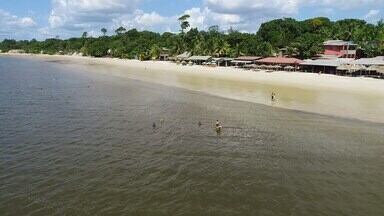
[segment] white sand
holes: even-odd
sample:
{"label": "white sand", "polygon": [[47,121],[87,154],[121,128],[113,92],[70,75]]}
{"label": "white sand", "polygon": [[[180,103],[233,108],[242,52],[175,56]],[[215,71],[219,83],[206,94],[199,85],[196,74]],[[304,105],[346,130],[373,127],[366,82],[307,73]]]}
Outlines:
{"label": "white sand", "polygon": [[[136,79],[151,82],[205,92],[210,94],[285,108],[339,116],[379,122],[384,122],[384,117],[382,113],[384,109],[384,80],[361,77],[345,77],[332,75],[297,72],[279,72],[251,71],[230,67],[183,66],[170,62],[128,60],[107,58],[95,58],[75,56],[67,56],[29,55],[25,54],[16,56],[30,56],[45,60],[58,60],[77,65],[88,65],[94,71],[124,78]],[[276,91],[279,102],[271,104],[270,97],[271,91]]]}

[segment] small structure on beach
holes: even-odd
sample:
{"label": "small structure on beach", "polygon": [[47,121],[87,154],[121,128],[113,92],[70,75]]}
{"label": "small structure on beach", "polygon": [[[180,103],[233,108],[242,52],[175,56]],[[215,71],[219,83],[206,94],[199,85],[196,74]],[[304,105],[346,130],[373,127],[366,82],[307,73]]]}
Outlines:
{"label": "small structure on beach", "polygon": [[170,49],[166,48],[163,47],[161,50],[159,57],[159,60],[162,61],[168,61],[170,56]]}
{"label": "small structure on beach", "polygon": [[24,54],[25,52],[25,50],[21,49],[12,49],[8,51],[8,53],[15,54]]}
{"label": "small structure on beach", "polygon": [[181,61],[186,61],[191,55],[191,53],[189,52],[185,52],[181,54],[176,56],[175,58],[174,56],[174,60],[176,61],[183,62]]}
{"label": "small structure on beach", "polygon": [[232,61],[233,61],[233,58],[221,57],[217,58],[213,58],[213,59],[212,63],[213,61],[217,66],[221,66],[226,67],[230,66]]}
{"label": "small structure on beach", "polygon": [[169,59],[169,54],[165,53],[161,53],[159,56],[159,60],[162,61],[168,61]]}
{"label": "small structure on beach", "polygon": [[357,60],[346,58],[327,59],[307,60],[300,64],[303,71],[307,72],[320,73],[334,74],[338,75],[359,76],[363,76],[378,77],[382,78],[384,75],[384,57],[381,56],[373,58],[357,59]]}
{"label": "small structure on beach", "polygon": [[191,63],[199,65],[210,62],[212,59],[212,57],[210,56],[192,56],[187,59],[188,62],[193,62]]}
{"label": "small structure on beach", "polygon": [[257,63],[256,62],[256,60],[258,60],[262,58],[263,57],[255,56],[241,56],[236,58],[231,61],[231,64],[238,67],[244,67],[245,65],[249,65]]}
{"label": "small structure on beach", "polygon": [[[295,71],[303,61],[299,59],[295,58],[279,57],[268,57],[262,59],[256,60],[256,64],[260,65],[264,65],[269,66],[268,69],[281,69],[288,66],[293,67]],[[272,66],[274,67],[271,67]]]}
{"label": "small structure on beach", "polygon": [[335,74],[339,73],[338,72],[337,68],[342,65],[351,63],[353,61],[350,59],[342,59],[335,58],[337,59],[321,59],[313,60],[309,59],[302,62],[300,65],[301,66],[303,71],[307,72],[318,73]]}
{"label": "small structure on beach", "polygon": [[368,67],[374,65],[384,65],[384,56],[376,56],[378,57],[370,58],[364,58],[358,59],[353,61],[354,64],[364,65]]}

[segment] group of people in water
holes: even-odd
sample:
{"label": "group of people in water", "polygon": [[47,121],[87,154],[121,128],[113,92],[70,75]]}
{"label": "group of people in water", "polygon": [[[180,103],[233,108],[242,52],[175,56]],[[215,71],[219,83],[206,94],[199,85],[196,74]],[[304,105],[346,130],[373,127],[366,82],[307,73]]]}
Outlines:
{"label": "group of people in water", "polygon": [[[215,127],[215,129],[218,134],[221,133],[222,127],[222,126],[219,120],[216,120]],[[272,102],[276,101],[276,95],[273,91],[271,94],[271,100]],[[155,122],[154,121],[152,125],[153,129],[156,129],[157,126]],[[198,121],[198,126],[201,127],[203,125],[201,121]],[[162,125],[164,121],[162,118],[160,121],[161,125]]]}

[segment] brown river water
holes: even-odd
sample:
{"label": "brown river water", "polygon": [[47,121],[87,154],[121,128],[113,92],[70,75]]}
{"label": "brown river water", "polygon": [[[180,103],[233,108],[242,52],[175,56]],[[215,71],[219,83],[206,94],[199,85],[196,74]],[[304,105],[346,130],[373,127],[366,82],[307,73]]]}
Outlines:
{"label": "brown river water", "polygon": [[[377,216],[384,215],[384,124],[341,118],[290,110],[218,97],[198,92],[99,73],[90,73],[91,66],[68,67],[62,64],[38,60],[0,57],[0,215],[223,215],[336,215]],[[223,132],[218,136],[212,127],[217,118],[223,123]],[[154,121],[157,128],[151,128]]]}

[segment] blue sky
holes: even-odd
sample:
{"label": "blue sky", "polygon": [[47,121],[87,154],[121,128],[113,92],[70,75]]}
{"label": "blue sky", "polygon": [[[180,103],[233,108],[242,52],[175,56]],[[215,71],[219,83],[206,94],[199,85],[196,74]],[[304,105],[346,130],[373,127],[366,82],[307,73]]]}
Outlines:
{"label": "blue sky", "polygon": [[81,35],[85,30],[91,35],[96,36],[100,35],[100,28],[104,27],[108,29],[109,34],[112,34],[114,29],[120,26],[131,28],[143,29],[160,32],[169,31],[174,32],[178,31],[177,17],[183,14],[189,14],[191,26],[201,29],[205,29],[212,25],[219,25],[222,30],[232,27],[240,31],[256,32],[262,22],[283,17],[291,17],[301,20],[317,16],[326,16],[333,20],[348,18],[364,19],[368,22],[375,23],[384,17],[384,0],[172,0],[68,0],[0,0],[0,40],[5,38],[26,39],[43,39],[58,36],[65,38]]}

